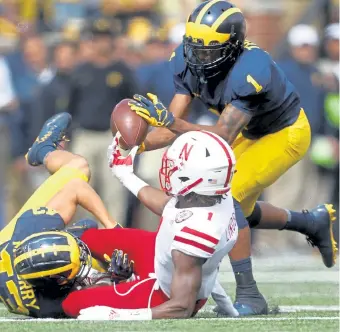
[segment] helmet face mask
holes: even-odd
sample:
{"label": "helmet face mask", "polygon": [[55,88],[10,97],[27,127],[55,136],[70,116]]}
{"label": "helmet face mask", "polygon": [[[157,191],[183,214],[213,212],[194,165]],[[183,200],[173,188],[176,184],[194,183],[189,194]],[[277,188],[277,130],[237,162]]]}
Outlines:
{"label": "helmet face mask", "polygon": [[162,190],[171,196],[185,196],[192,192],[200,195],[209,196],[222,195],[227,193],[230,189],[231,180],[234,173],[235,158],[231,148],[224,140],[217,135],[204,131],[192,131],[184,134],[177,138],[164,154],[161,167],[159,171],[159,177]]}
{"label": "helmet face mask", "polygon": [[241,11],[229,2],[222,0],[207,1],[201,4],[191,13],[186,24],[186,31],[183,42],[184,48],[184,58],[186,63],[193,75],[199,77],[202,83],[206,83],[206,78],[211,78],[223,72],[227,74],[243,50],[243,46],[246,26],[244,17]]}
{"label": "helmet face mask", "polygon": [[169,159],[167,155],[167,151],[166,150],[162,158],[162,165],[159,171],[159,179],[162,190],[166,192],[171,194],[171,193],[173,189],[171,185],[170,177],[179,169],[176,165],[175,167],[175,161],[171,159]]}
{"label": "helmet face mask", "polygon": [[206,46],[197,43],[193,43],[190,38],[184,37],[184,57],[185,61],[192,73],[194,75],[198,77],[210,78],[216,76],[222,72],[227,71],[231,68],[241,50],[237,45],[230,42]]}

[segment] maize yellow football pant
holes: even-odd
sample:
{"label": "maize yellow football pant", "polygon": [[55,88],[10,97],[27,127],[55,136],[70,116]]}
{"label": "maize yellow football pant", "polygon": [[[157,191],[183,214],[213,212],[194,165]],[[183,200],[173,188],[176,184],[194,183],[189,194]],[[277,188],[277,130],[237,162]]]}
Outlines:
{"label": "maize yellow football pant", "polygon": [[74,179],[81,179],[88,182],[88,177],[79,170],[75,168],[66,167],[62,167],[55,173],[51,176],[37,189],[20,210],[16,215],[10,222],[0,233],[0,244],[10,240],[14,231],[16,223],[19,217],[25,212],[32,209],[45,206],[65,185]]}
{"label": "maize yellow football pant", "polygon": [[298,119],[294,124],[275,133],[267,135],[256,140],[251,140],[246,138],[241,134],[237,137],[232,146],[236,157],[236,172],[232,181],[232,189],[233,197],[240,203],[242,210],[246,217],[250,216],[253,211],[256,202],[264,189],[272,184],[291,167],[304,157],[309,147],[311,139],[310,125],[303,109],[301,109]]}

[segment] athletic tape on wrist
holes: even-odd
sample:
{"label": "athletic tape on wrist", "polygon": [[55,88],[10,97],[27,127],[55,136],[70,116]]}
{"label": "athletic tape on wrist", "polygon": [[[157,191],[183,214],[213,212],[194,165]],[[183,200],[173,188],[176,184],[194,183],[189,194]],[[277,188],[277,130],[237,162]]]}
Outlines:
{"label": "athletic tape on wrist", "polygon": [[122,184],[132,193],[137,197],[138,194],[141,189],[149,185],[145,182],[132,173],[125,177],[126,178],[121,179]]}

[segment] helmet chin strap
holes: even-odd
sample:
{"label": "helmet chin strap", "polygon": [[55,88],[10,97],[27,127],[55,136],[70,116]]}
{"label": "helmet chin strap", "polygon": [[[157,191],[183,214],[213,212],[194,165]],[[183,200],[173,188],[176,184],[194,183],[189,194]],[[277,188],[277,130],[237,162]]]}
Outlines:
{"label": "helmet chin strap", "polygon": [[204,73],[204,69],[199,76],[200,82],[202,84],[207,84],[207,80]]}

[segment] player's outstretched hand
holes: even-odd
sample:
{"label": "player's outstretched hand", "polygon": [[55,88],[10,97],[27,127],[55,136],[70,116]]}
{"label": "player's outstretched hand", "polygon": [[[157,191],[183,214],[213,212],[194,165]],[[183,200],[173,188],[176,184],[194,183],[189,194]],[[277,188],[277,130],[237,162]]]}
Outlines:
{"label": "player's outstretched hand", "polygon": [[118,309],[105,306],[94,306],[84,309],[80,310],[80,314],[77,318],[80,320],[139,320],[152,320],[152,314],[151,309],[137,309],[133,310],[125,309]]}
{"label": "player's outstretched hand", "polygon": [[123,252],[122,250],[115,249],[110,259],[109,255],[104,255],[104,259],[109,263],[108,272],[111,273],[111,280],[113,283],[117,283],[131,281],[135,280],[134,269],[134,261],[129,259],[128,254]]}
{"label": "player's outstretched hand", "polygon": [[94,306],[84,309],[80,310],[80,314],[77,318],[77,319],[82,320],[111,320],[113,315],[112,316],[111,312],[115,312],[113,308],[105,306]]}
{"label": "player's outstretched hand", "polygon": [[149,93],[147,95],[148,98],[137,94],[132,97],[136,100],[128,103],[132,111],[136,112],[136,114],[143,118],[148,124],[154,127],[167,127],[171,125],[174,121],[174,116],[164,105],[158,98],[156,95]]}
{"label": "player's outstretched hand", "polygon": [[109,166],[113,173],[118,179],[122,181],[124,177],[133,173],[133,165],[136,154],[139,148],[138,146],[133,147],[127,157],[123,157],[120,152],[119,147],[119,142],[120,134],[118,131],[113,139],[112,143],[108,147],[107,152],[108,162]]}

